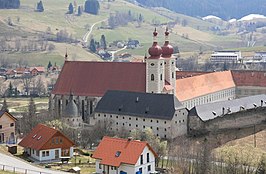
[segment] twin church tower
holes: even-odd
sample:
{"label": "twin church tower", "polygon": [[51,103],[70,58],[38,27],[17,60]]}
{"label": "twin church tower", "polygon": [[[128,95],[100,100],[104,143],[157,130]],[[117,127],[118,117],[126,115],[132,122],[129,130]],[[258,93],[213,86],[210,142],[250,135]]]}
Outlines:
{"label": "twin church tower", "polygon": [[172,55],[174,51],[173,47],[169,44],[169,33],[168,28],[166,28],[165,35],[165,42],[163,46],[162,47],[158,45],[158,43],[157,39],[158,33],[156,29],[156,27],[153,33],[153,44],[149,49],[148,51],[150,56],[144,59],[146,59],[146,92],[151,93],[162,93],[175,94],[176,92],[176,58],[172,56]]}

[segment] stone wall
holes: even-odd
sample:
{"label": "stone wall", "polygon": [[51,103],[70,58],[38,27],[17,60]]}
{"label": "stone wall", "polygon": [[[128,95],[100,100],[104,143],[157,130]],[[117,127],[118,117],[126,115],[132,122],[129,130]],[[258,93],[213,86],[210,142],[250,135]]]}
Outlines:
{"label": "stone wall", "polygon": [[193,135],[197,135],[204,134],[208,132],[218,131],[222,130],[240,128],[248,127],[259,124],[266,123],[266,109],[264,106],[263,108],[259,107],[257,108],[248,110],[244,110],[236,113],[228,114],[225,115],[221,117],[216,117],[215,119],[203,122],[198,116],[189,116],[188,126],[189,128],[189,134]]}

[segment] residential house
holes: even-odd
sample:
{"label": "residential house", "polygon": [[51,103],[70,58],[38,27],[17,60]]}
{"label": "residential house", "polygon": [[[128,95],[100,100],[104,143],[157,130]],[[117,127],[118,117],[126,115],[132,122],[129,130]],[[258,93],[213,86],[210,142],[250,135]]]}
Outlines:
{"label": "residential house", "polygon": [[48,127],[42,124],[38,124],[27,136],[23,138],[21,142],[18,144],[23,147],[24,147],[24,150],[30,157],[35,159],[39,161],[53,160],[63,158],[70,158],[73,156],[73,152],[74,142],[72,141],[63,134],[60,131],[53,128]]}
{"label": "residential house", "polygon": [[9,113],[8,112],[0,111],[0,145],[1,143],[14,144],[16,142],[15,133],[15,126],[16,118]]}
{"label": "residential house", "polygon": [[155,172],[155,159],[157,155],[152,148],[148,143],[130,139],[123,139],[107,137],[104,137],[95,151],[92,157],[96,159],[96,173],[99,174],[149,174]]}
{"label": "residential house", "polygon": [[34,76],[42,74],[45,72],[45,68],[43,67],[30,67],[30,72],[32,76]]}
{"label": "residential house", "polygon": [[188,113],[187,109],[183,106],[173,94],[166,94],[144,93],[139,92],[119,91],[107,91],[98,103],[93,117],[90,120],[90,124],[94,125],[98,123],[111,122],[112,124],[112,131],[117,132],[126,131],[130,132],[135,129],[139,129],[142,130],[146,128],[151,128],[154,134],[162,138],[170,139],[179,136],[187,134],[187,117]]}

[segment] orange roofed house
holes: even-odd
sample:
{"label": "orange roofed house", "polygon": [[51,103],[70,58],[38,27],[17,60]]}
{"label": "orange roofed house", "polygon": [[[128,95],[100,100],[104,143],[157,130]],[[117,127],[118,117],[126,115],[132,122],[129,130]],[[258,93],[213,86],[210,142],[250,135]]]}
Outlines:
{"label": "orange roofed house", "polygon": [[103,174],[149,174],[155,172],[155,158],[157,155],[150,146],[147,142],[143,142],[135,140],[114,138],[108,137],[104,137],[97,148],[93,155],[96,160],[96,173]]}
{"label": "orange roofed house", "polygon": [[12,115],[7,112],[0,111],[0,144],[2,143],[6,143],[11,144],[15,143],[15,126],[16,118],[12,116]]}
{"label": "orange roofed house", "polygon": [[65,158],[71,158],[73,155],[73,150],[74,142],[73,142],[58,130],[51,128],[41,124],[38,124],[27,136],[23,138],[21,142],[18,144],[23,147],[24,147],[24,151],[31,157],[39,161],[43,161],[56,159]]}

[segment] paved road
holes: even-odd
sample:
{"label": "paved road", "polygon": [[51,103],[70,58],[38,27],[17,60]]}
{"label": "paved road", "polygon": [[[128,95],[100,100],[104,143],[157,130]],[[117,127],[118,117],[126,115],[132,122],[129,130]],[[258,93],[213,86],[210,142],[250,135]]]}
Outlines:
{"label": "paved road", "polygon": [[[27,169],[27,174],[63,174],[70,174],[66,172],[56,171],[51,170],[38,167],[35,166],[21,160],[16,158],[11,155],[8,155],[0,153],[0,170],[2,170],[4,165],[8,165],[6,166],[5,166],[5,170],[13,171],[13,167],[15,167],[16,167],[16,171],[20,173],[25,173],[25,169]],[[8,167],[11,166],[13,166],[12,167]]]}

